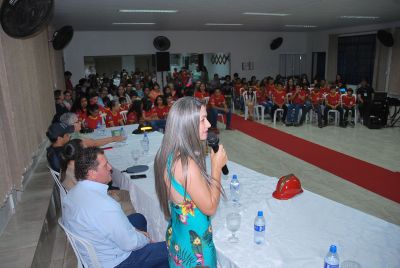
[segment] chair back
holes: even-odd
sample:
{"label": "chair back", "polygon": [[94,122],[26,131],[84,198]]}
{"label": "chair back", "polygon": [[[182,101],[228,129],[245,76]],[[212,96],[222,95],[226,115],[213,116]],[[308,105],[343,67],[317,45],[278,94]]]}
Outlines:
{"label": "chair back", "polygon": [[[57,220],[59,224],[65,232],[70,243],[74,251],[78,261],[78,267],[81,268],[101,268],[101,266],[97,258],[95,251],[93,247],[89,242],[82,238],[74,234],[70,231],[63,225],[61,217]],[[87,263],[83,253],[82,251],[83,247],[86,252],[86,253],[89,258],[90,263]]]}
{"label": "chair back", "polygon": [[67,193],[67,191],[63,186],[60,181],[60,173],[54,170],[49,166],[48,167],[53,178],[59,190],[60,194],[61,201],[62,203]]}
{"label": "chair back", "polygon": [[120,113],[123,119],[124,124],[128,123],[127,122],[127,115],[128,111],[126,110],[122,111]]}

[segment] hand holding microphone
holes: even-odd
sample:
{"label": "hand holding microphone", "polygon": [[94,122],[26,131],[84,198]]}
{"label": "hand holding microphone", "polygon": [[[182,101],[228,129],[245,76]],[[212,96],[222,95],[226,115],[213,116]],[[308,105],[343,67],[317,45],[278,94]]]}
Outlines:
{"label": "hand holding microphone", "polygon": [[[207,141],[208,145],[212,148],[215,154],[221,149],[222,150],[217,157],[216,162],[217,160],[217,164],[221,164],[222,167],[222,172],[225,176],[226,175],[230,172],[229,171],[226,165],[227,160],[227,156],[225,151],[222,145],[219,145],[219,140],[218,136],[214,133],[208,133]],[[212,162],[214,162],[214,157],[211,158]],[[225,165],[222,166],[222,163],[223,164]]]}

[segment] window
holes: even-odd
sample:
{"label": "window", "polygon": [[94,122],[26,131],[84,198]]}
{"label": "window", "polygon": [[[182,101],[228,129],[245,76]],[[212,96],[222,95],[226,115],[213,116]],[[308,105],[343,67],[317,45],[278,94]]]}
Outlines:
{"label": "window", "polygon": [[375,54],[376,38],[376,34],[372,34],[368,35],[364,35],[340,37],[338,39],[338,63],[337,70],[347,84],[359,84],[362,78],[366,78],[369,83],[371,83],[373,75]]}

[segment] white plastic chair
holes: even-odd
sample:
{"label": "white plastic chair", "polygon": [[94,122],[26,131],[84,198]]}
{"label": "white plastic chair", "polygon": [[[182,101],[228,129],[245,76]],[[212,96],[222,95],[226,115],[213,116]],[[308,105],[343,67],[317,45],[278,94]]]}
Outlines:
{"label": "white plastic chair", "polygon": [[[254,108],[254,114],[256,118],[257,116],[257,120],[259,120],[264,121],[264,117],[265,107],[262,105],[255,105]],[[261,115],[260,113],[261,111]]]}
{"label": "white plastic chair", "polygon": [[123,119],[124,124],[128,123],[127,122],[127,115],[128,111],[126,110],[122,111],[120,111],[120,113]]}
{"label": "white plastic chair", "polygon": [[333,114],[334,116],[334,121],[335,125],[338,125],[339,123],[339,117],[340,115],[339,111],[335,110],[329,110],[328,113],[328,120],[329,122],[329,118],[330,114]]}
{"label": "white plastic chair", "polygon": [[106,125],[106,118],[107,114],[103,113],[100,113],[100,115],[102,119],[102,124],[105,125]]}
{"label": "white plastic chair", "polygon": [[[59,224],[65,232],[70,243],[74,251],[77,258],[78,264],[77,268],[87,268],[92,267],[97,268],[101,268],[101,266],[97,258],[95,251],[93,247],[89,242],[82,238],[74,234],[70,231],[63,225],[61,217],[57,220]],[[79,246],[77,245],[79,245],[85,249],[87,254],[88,254],[90,260],[90,264],[87,263],[79,250]]]}
{"label": "white plastic chair", "polygon": [[60,173],[54,170],[50,167],[48,166],[49,169],[54,181],[55,181],[56,184],[60,193],[60,195],[61,203],[62,203],[64,199],[67,194],[67,191],[63,186],[60,181]]}
{"label": "white plastic chair", "polygon": [[275,127],[276,124],[276,120],[277,114],[279,111],[282,115],[283,116],[284,109],[280,108],[279,108],[275,110],[273,117],[273,123]]}

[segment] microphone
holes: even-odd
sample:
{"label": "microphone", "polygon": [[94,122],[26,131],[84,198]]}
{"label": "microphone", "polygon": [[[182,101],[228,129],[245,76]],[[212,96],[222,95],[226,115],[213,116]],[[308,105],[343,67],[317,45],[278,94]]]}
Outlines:
{"label": "microphone", "polygon": [[[213,149],[214,153],[218,152],[219,148],[219,139],[217,135],[215,133],[209,132],[207,138],[207,142],[209,146]],[[222,168],[222,172],[225,176],[226,175],[230,172],[225,164]]]}

